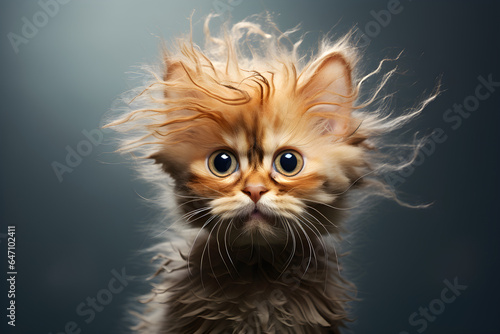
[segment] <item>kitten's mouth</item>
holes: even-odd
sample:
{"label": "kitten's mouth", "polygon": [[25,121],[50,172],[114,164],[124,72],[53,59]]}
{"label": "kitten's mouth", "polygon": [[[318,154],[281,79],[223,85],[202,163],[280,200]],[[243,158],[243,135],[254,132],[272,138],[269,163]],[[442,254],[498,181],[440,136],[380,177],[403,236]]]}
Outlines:
{"label": "kitten's mouth", "polygon": [[265,207],[264,211],[256,206],[252,210],[245,213],[239,215],[237,219],[232,221],[232,225],[238,229],[242,228],[243,230],[257,232],[255,231],[261,230],[263,231],[272,229],[276,227],[277,222],[277,218],[272,212],[268,213]]}
{"label": "kitten's mouth", "polygon": [[249,212],[240,216],[239,218],[231,222],[234,227],[234,238],[231,244],[235,246],[250,245],[267,245],[275,243],[282,243],[282,241],[286,239],[286,235],[283,233],[283,229],[279,228],[279,218],[270,209],[268,214],[268,209],[261,210],[255,207]]}
{"label": "kitten's mouth", "polygon": [[249,218],[251,220],[264,220],[266,217],[263,213],[256,208],[250,213]]}
{"label": "kitten's mouth", "polygon": [[262,229],[266,230],[274,226],[275,218],[267,214],[256,208],[254,208],[253,211],[242,219],[243,224],[246,229]]}

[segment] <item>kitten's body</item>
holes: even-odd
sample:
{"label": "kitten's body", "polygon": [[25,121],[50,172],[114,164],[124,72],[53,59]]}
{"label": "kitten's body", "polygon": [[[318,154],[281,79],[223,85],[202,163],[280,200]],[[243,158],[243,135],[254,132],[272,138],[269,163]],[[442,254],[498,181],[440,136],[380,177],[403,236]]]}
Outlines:
{"label": "kitten's body", "polygon": [[[341,218],[353,189],[362,187],[367,195],[375,189],[379,195],[391,197],[392,193],[375,175],[383,170],[401,168],[401,161],[391,165],[391,157],[382,159],[372,149],[380,144],[377,138],[401,126],[418,113],[432,97],[408,114],[392,119],[381,111],[363,112],[355,103],[363,80],[354,77],[358,58],[347,37],[334,45],[324,41],[318,55],[306,63],[297,56],[297,43],[290,50],[279,43],[290,34],[267,35],[257,25],[249,22],[240,22],[221,39],[211,36],[206,26],[207,38],[211,44],[204,53],[188,41],[181,41],[178,54],[165,54],[165,71],[138,96],[148,103],[111,124],[129,130],[139,130],[139,136],[125,143],[122,149],[140,152],[157,163],[142,166],[143,175],[175,198],[178,221],[174,226],[180,237],[174,241],[158,245],[155,249],[162,264],[156,275],[156,284],[136,329],[142,333],[338,333],[348,319],[346,304],[352,297],[352,287],[341,277],[336,244],[340,239]],[[168,187],[164,175],[169,175],[174,184]],[[161,205],[167,207],[168,196],[163,195]],[[258,51],[254,47],[255,38],[260,42]],[[390,77],[391,73],[383,77],[381,85]],[[247,57],[241,47],[248,47]]]}
{"label": "kitten's body", "polygon": [[[327,254],[320,252],[314,256],[297,252],[291,261],[284,252],[280,254],[281,248],[274,248],[275,257],[271,255],[268,248],[241,249],[231,255],[231,261],[228,255],[220,254],[220,248],[213,239],[206,248],[207,235],[198,238],[194,247],[188,245],[184,239],[180,240],[179,253],[173,253],[160,259],[163,263],[162,269],[158,274],[164,280],[154,288],[154,296],[148,305],[152,308],[143,315],[143,322],[136,328],[145,333],[339,333],[338,328],[347,318],[345,302],[351,298],[344,291],[345,281],[339,277],[335,253]],[[315,249],[324,249],[318,243]]]}

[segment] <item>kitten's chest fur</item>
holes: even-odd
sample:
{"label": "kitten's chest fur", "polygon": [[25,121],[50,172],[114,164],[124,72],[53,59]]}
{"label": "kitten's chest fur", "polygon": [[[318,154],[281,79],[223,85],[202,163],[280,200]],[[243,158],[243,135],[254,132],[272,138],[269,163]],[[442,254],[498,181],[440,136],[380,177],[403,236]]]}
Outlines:
{"label": "kitten's chest fur", "polygon": [[347,319],[344,303],[350,299],[346,289],[347,284],[340,276],[335,252],[331,248],[325,253],[323,240],[314,239],[293,245],[274,247],[262,247],[230,249],[214,240],[209,240],[206,235],[198,238],[194,244],[188,245],[184,242],[171,245],[172,253],[159,256],[163,261],[161,268],[158,272],[160,282],[153,290],[154,295],[149,302],[152,312],[144,318],[144,322],[138,327],[142,333],[337,333]]}

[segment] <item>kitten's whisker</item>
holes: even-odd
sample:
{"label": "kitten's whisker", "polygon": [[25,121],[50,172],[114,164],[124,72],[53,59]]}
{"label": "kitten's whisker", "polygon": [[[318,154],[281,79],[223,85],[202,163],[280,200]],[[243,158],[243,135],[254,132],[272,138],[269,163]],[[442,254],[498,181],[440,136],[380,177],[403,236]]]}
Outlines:
{"label": "kitten's whisker", "polygon": [[[325,254],[325,258],[327,267],[328,269],[328,262],[329,264],[328,257],[328,249],[322,238],[320,238]],[[339,276],[340,274],[339,262],[338,255],[336,249],[335,244],[332,244],[335,256],[336,265],[338,270]],[[310,213],[306,211],[304,212],[309,215],[313,218],[322,226],[323,226],[328,235],[330,234],[326,228],[319,220],[319,219]],[[328,221],[329,221],[326,217],[322,216]],[[326,273],[325,276],[325,280],[327,276],[327,274]],[[318,212],[321,214],[319,211]],[[326,287],[326,282],[325,285]]]}
{"label": "kitten's whisker", "polygon": [[[225,267],[226,267],[227,271],[232,278],[232,274],[227,264],[223,254],[222,251],[219,239],[220,235],[220,229],[222,225],[222,220],[218,221],[221,222],[218,227],[217,229],[216,238],[218,252],[223,262]],[[227,231],[227,226],[226,229]]]}
{"label": "kitten's whisker", "polygon": [[[317,238],[320,243],[323,247],[325,250],[326,248],[326,244],[325,246],[324,241],[321,233],[313,222],[310,221],[305,217],[302,216],[297,218],[300,220],[301,218],[305,220],[304,223],[307,223],[304,225],[308,226],[314,234]],[[315,218],[317,217],[311,216],[316,219],[320,225],[324,228],[327,234],[328,236],[329,234],[329,233],[325,226],[318,220]],[[315,231],[312,230],[311,227],[313,227]],[[309,226],[309,225],[311,226],[310,228]]]}
{"label": "kitten's whisker", "polygon": [[228,248],[227,237],[228,232],[230,231],[232,227],[233,219],[231,219],[229,223],[227,225],[224,235],[224,246],[229,259],[236,272],[237,270],[237,269],[233,261]]}
{"label": "kitten's whisker", "polygon": [[197,214],[207,210],[211,208],[207,206],[205,207],[194,209],[180,216],[181,217],[177,220],[181,220],[188,219]]}
{"label": "kitten's whisker", "polygon": [[[339,261],[338,255],[336,249],[335,244],[333,244],[333,251],[334,249],[336,263],[339,274],[340,274]],[[305,212],[321,224],[317,217],[306,211]],[[327,250],[325,247],[325,254],[327,257]],[[324,215],[322,215],[325,219],[329,221]],[[321,214],[322,213],[315,209],[317,212]],[[314,209],[313,207],[310,208]],[[336,225],[333,226],[337,227]],[[326,247],[326,245],[324,246]],[[326,227],[325,228],[326,230]],[[329,232],[328,233],[329,235]]]}
{"label": "kitten's whisker", "polygon": [[[206,232],[205,229],[205,228],[212,220],[216,218],[215,214],[214,216],[210,217],[199,230],[191,246],[188,256],[187,265],[188,263],[188,272],[191,276],[192,274],[190,267],[191,262],[190,258],[194,248],[196,245],[198,238],[202,232]],[[202,262],[201,260],[200,267],[200,275],[202,272]],[[202,283],[203,285],[203,280]]]}
{"label": "kitten's whisker", "polygon": [[189,220],[193,217],[205,211],[210,210],[211,210],[211,207],[206,207],[204,208],[196,209],[186,214],[184,218],[181,218],[187,223],[191,223],[208,215],[211,214],[211,211],[208,212],[197,218],[193,220]]}
{"label": "kitten's whisker", "polygon": [[206,206],[207,207],[197,208],[185,213],[178,218],[174,223],[175,223],[181,220],[188,219],[197,214],[207,210],[211,209],[210,207]]}
{"label": "kitten's whisker", "polygon": [[180,203],[176,206],[174,210],[178,210],[179,209],[183,206],[187,204],[199,201],[209,200],[213,199],[211,198],[196,196],[185,196],[175,195],[184,198],[191,198],[191,200]]}
{"label": "kitten's whisker", "polygon": [[[215,239],[217,243],[217,249],[220,256],[228,273],[232,276],[225,260],[222,255],[219,242],[220,230],[220,226],[221,228],[223,220],[221,217],[215,224],[211,231],[209,235],[209,239],[211,238],[211,234],[217,225],[217,232],[215,238]],[[215,269],[212,263],[212,253],[209,249],[208,253],[208,257],[211,270],[212,274],[220,288],[220,291],[225,295],[226,299],[226,300],[230,298],[227,295],[225,290],[220,283],[218,276],[215,271]]]}
{"label": "kitten's whisker", "polygon": [[376,172],[376,170],[372,170],[360,176],[356,179],[349,185],[347,189],[346,189],[340,193],[335,194],[334,192],[333,195],[339,196],[344,194],[348,191],[359,181],[365,177]]}
{"label": "kitten's whisker", "polygon": [[253,233],[250,234],[251,242],[251,249],[250,258],[254,257],[253,256],[254,244],[253,236]]}
{"label": "kitten's whisker", "polygon": [[[309,247],[309,252],[308,263],[301,278],[304,278],[310,266],[311,262],[311,254],[312,252],[315,256],[313,249],[312,243],[308,235],[305,230],[300,223],[298,226],[302,231],[304,234],[304,235]],[[315,260],[317,261],[317,259]],[[317,262],[315,263],[317,264]]]}
{"label": "kitten's whisker", "polygon": [[[311,217],[325,230],[325,234],[328,235],[330,235],[330,233],[324,224],[316,217],[310,213],[307,210],[303,212]],[[318,237],[322,236],[322,235],[313,222],[310,222],[312,225],[313,226],[314,226],[318,233]],[[306,219],[306,220],[308,219],[302,216],[302,218]],[[328,222],[330,222],[329,220],[325,218]],[[337,227],[334,225],[333,225],[333,226]],[[309,220],[307,221],[309,222]]]}
{"label": "kitten's whisker", "polygon": [[[329,219],[320,211],[312,206],[308,205],[306,205],[306,207],[315,211],[320,214],[323,218],[333,226],[337,228],[340,228]],[[323,225],[321,221],[316,217],[309,212],[305,211],[306,213],[312,217],[321,224]],[[346,242],[351,243],[350,240],[345,240]],[[328,234],[330,234],[329,231]],[[326,230],[326,227],[325,228]]]}
{"label": "kitten's whisker", "polygon": [[[334,251],[336,264],[339,275],[340,275],[340,271],[338,254],[336,249],[335,244],[332,245]],[[317,221],[323,226],[319,220],[315,216],[310,213],[306,211],[305,212]],[[327,258],[328,260],[328,254],[326,246],[327,245],[323,243],[324,246],[323,247],[325,251],[326,260]],[[326,217],[324,218],[328,220]],[[338,226],[333,225],[336,227]],[[328,230],[327,233],[329,234]],[[319,211],[318,212],[321,214]],[[326,231],[326,226],[325,229]],[[328,261],[327,264],[328,266]]]}
{"label": "kitten's whisker", "polygon": [[210,200],[216,199],[212,197],[204,197],[195,195],[189,196],[191,195],[184,195],[176,194],[174,191],[173,195],[178,197],[185,198],[194,198]]}
{"label": "kitten's whisker", "polygon": [[181,203],[177,205],[174,209],[174,210],[178,210],[179,209],[183,206],[187,204],[199,201],[203,201],[206,200],[201,198],[199,199],[194,199],[184,202]]}
{"label": "kitten's whisker", "polygon": [[288,221],[289,220],[284,219],[284,221],[282,217],[279,217],[282,222],[284,223],[283,225],[285,228],[287,236],[287,241],[288,239],[288,235],[290,234],[292,238],[292,245],[293,247],[285,263],[285,265],[276,279],[280,279],[281,277],[285,272],[288,268],[290,264],[293,259],[295,252],[296,241],[295,240],[295,236],[292,230]]}
{"label": "kitten's whisker", "polygon": [[226,195],[227,197],[227,195],[217,190],[212,188],[201,182],[200,183],[201,185],[215,192],[216,192],[225,197]]}
{"label": "kitten's whisker", "polygon": [[299,198],[300,200],[305,201],[311,202],[322,205],[329,207],[336,210],[343,211],[348,211],[353,209],[356,207],[346,208],[335,207],[329,204],[318,201],[313,200],[304,198]]}
{"label": "kitten's whisker", "polygon": [[[325,235],[331,235],[330,232],[322,221],[318,219],[319,218],[315,216],[306,210],[304,213],[311,217],[316,223],[322,227],[325,232],[324,236]],[[323,216],[325,218],[326,222],[330,223],[333,226],[337,228],[339,228],[334,224],[330,221],[330,220]],[[311,222],[315,227],[317,225],[313,223],[315,222]],[[319,232],[321,236],[321,234],[318,229],[318,234]],[[305,216],[304,219],[306,219]],[[312,209],[314,209],[313,207]]]}
{"label": "kitten's whisker", "polygon": [[242,235],[246,233],[245,232],[243,229],[242,232],[237,235],[235,239],[234,237],[234,239],[230,245],[231,249],[233,247],[238,238],[242,236]]}
{"label": "kitten's whisker", "polygon": [[[286,237],[286,241],[283,247],[282,251],[279,255],[283,254],[283,252],[286,252],[286,249],[288,245],[289,241],[289,234],[288,232],[287,234],[285,230]],[[283,218],[280,216],[279,216],[274,219],[278,218],[282,226],[286,228],[285,224],[284,223]]]}
{"label": "kitten's whisker", "polygon": [[[152,238],[158,238],[162,236],[163,234],[168,232],[172,227],[173,226],[179,222],[179,221],[184,219],[183,217],[179,217],[177,220],[172,223],[165,229],[156,235],[152,236]],[[200,211],[201,212],[205,210]],[[200,216],[199,218],[201,218]]]}
{"label": "kitten's whisker", "polygon": [[299,240],[301,245],[302,253],[303,255],[305,252],[305,250],[303,242],[301,236],[300,238],[300,234],[296,226],[296,220],[295,223],[290,224],[290,226],[294,229],[297,234],[296,235],[298,239]]}
{"label": "kitten's whisker", "polygon": [[[201,255],[200,264],[200,273],[203,273],[203,266],[205,253],[208,247],[211,240],[211,235],[213,231],[218,224],[221,220],[219,219],[210,230],[208,235],[205,241],[205,244]],[[214,271],[210,255],[210,251],[208,251],[208,255],[209,263],[210,267],[215,279],[219,285],[220,287],[220,284]],[[201,282],[204,289],[205,287],[204,283],[202,278]],[[203,279],[203,274],[202,277]]]}
{"label": "kitten's whisker", "polygon": [[[297,233],[297,235],[301,244],[302,251],[302,255],[304,258],[305,251],[304,244],[302,239],[300,236],[299,229],[298,231],[297,226],[300,227],[305,235],[306,236],[307,236],[304,230],[300,225],[299,223],[298,225],[296,220],[295,223],[296,224],[291,224],[291,225],[295,230]],[[308,266],[307,264],[306,269],[304,273],[301,278],[302,279],[307,271],[310,264],[310,258],[309,256]],[[308,239],[307,241],[309,241]],[[307,240],[307,237],[306,238]]]}
{"label": "kitten's whisker", "polygon": [[[201,208],[193,210],[181,216],[176,220],[167,226],[167,228],[155,235],[151,236],[151,238],[158,238],[160,237],[171,229],[172,227],[173,226],[178,223],[178,222],[187,218],[189,222],[189,220],[192,216],[193,215],[189,216],[193,211],[195,211],[200,210],[194,214],[196,214],[200,213],[206,210],[210,209],[210,207],[203,207],[205,208]],[[198,217],[195,221],[198,219],[204,217],[202,216],[203,217]]]}
{"label": "kitten's whisker", "polygon": [[[316,230],[317,234],[315,233],[316,237],[317,237],[323,250],[325,253],[325,262],[327,270],[326,269],[325,276],[325,288],[326,286],[326,281],[328,278],[328,266],[329,262],[328,257],[328,246],[327,246],[323,237],[318,229],[315,224],[305,217],[301,217],[303,218]],[[318,224],[324,228],[327,235],[330,235],[330,233],[320,220],[310,213],[306,211],[304,212],[313,218],[318,222]],[[334,246],[333,244],[334,250],[335,250],[335,244]],[[335,255],[337,253],[336,250]],[[338,260],[337,258],[337,262],[338,264]],[[308,226],[307,223],[306,226]]]}
{"label": "kitten's whisker", "polygon": [[293,187],[285,191],[286,195],[287,194],[297,188],[299,187],[297,186],[295,187]]}
{"label": "kitten's whisker", "polygon": [[[309,252],[309,262],[307,267],[302,277],[305,275],[308,269],[310,264],[311,258],[313,256],[315,260],[315,264],[316,268],[318,268],[318,264],[317,257],[315,253],[314,248],[312,244],[312,241],[309,236],[306,232],[304,228],[303,229],[302,224],[299,224],[299,226],[302,230],[308,242],[309,248],[310,248]],[[321,236],[316,234],[307,223],[301,220],[301,217],[296,216],[297,219],[299,223],[304,223],[305,226],[309,228],[314,235],[320,239],[321,239]]]}
{"label": "kitten's whisker", "polygon": [[154,202],[157,201],[153,198],[147,198],[141,195],[141,193],[140,195],[138,191],[134,189],[134,191],[136,194],[137,195],[142,199],[145,201],[150,202]]}
{"label": "kitten's whisker", "polygon": [[[325,262],[324,264],[326,265],[325,276],[324,283],[325,281],[325,290],[326,292],[326,287],[328,276],[328,269],[329,265],[328,254],[328,248],[324,241],[324,239],[321,235],[320,231],[317,228],[314,223],[310,222],[307,218],[303,217],[301,217],[307,221],[303,221],[307,227],[314,233],[320,243],[320,244],[323,249],[325,256]],[[311,215],[311,216],[317,220],[319,224],[324,227],[328,235],[330,234],[329,233],[321,222],[315,217]],[[316,232],[312,231],[311,227],[309,227],[309,223],[316,231]],[[316,263],[317,264],[317,255],[315,251]],[[335,245],[333,245],[335,253],[336,254]],[[316,264],[316,269],[320,268]],[[338,265],[338,260],[337,256],[336,257],[337,263]],[[305,212],[309,214],[307,211]],[[340,275],[340,270],[339,273]]]}
{"label": "kitten's whisker", "polygon": [[274,264],[275,260],[274,252],[272,247],[270,243],[268,241],[265,235],[263,234],[261,234],[261,235],[266,243],[268,244],[270,252],[271,252],[272,264]]}
{"label": "kitten's whisker", "polygon": [[292,242],[293,248],[291,253],[289,257],[288,265],[290,265],[292,261],[296,251],[296,246],[297,246],[295,233],[293,232],[292,227],[289,221],[287,219],[286,222],[289,230],[292,237]]}
{"label": "kitten's whisker", "polygon": [[[187,213],[178,218],[177,220],[172,223],[164,230],[158,234],[153,237],[157,238],[161,236],[169,230],[169,229],[180,221],[186,219],[186,222],[190,223],[202,218],[210,214],[210,212],[207,213],[199,217],[192,221],[189,221],[190,218],[195,215],[207,210],[212,209],[209,207],[204,208],[196,209],[197,213],[191,214],[194,210]],[[190,215],[189,217],[187,216]]]}

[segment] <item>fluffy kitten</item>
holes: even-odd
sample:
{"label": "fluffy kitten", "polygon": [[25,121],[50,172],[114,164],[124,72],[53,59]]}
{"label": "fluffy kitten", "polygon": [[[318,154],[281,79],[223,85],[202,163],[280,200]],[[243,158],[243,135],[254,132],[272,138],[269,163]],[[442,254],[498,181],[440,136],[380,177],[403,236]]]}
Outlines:
{"label": "fluffy kitten", "polygon": [[402,167],[401,163],[383,152],[380,137],[400,127],[419,113],[434,95],[403,116],[393,117],[382,109],[366,111],[393,72],[386,73],[366,102],[357,102],[363,82],[367,77],[379,73],[382,66],[364,78],[357,78],[358,55],[349,35],[334,44],[325,39],[321,44],[318,53],[306,60],[298,55],[300,41],[292,45],[289,39],[291,32],[268,34],[258,24],[246,21],[236,24],[219,38],[210,34],[207,20],[205,24],[207,47],[203,51],[188,38],[178,40],[178,51],[164,53],[164,67],[135,99],[132,105],[146,103],[108,125],[127,133],[128,139],[122,146],[122,151],[139,153],[146,161],[139,166],[142,175],[160,189],[159,203],[176,221],[168,230],[168,241],[154,247],[161,264],[155,275],[156,281],[135,329],[140,333],[338,333],[349,319],[346,308],[353,295],[353,287],[342,277],[335,246],[340,239],[341,219],[348,207],[349,195],[357,188],[362,196],[372,194],[394,197],[392,191],[379,178],[381,172]]}

